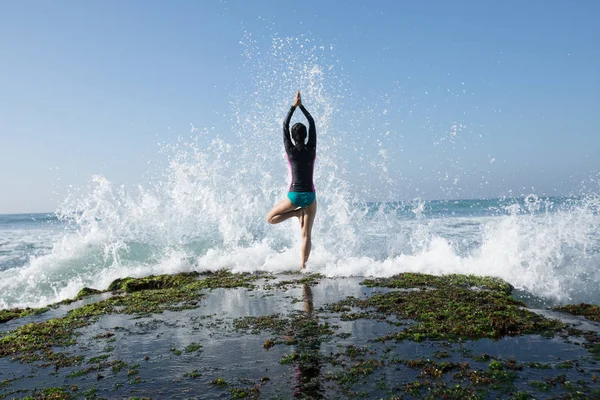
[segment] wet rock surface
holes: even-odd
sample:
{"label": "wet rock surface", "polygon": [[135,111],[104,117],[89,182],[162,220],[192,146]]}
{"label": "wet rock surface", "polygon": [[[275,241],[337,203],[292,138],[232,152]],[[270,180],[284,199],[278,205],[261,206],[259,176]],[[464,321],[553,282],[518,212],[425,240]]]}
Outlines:
{"label": "wet rock surface", "polygon": [[[525,303],[511,296],[512,287],[500,279],[459,275],[437,276],[405,273],[385,279],[343,278],[329,279],[319,275],[285,274],[235,274],[225,271],[204,275],[195,273],[139,278],[126,278],[113,282],[108,291],[86,290],[75,299],[37,312],[29,310],[2,310],[4,330],[0,331],[0,398],[66,399],[77,398],[241,398],[284,399],[292,398],[475,399],[499,398],[574,399],[600,398],[600,332],[595,305],[564,306],[549,312],[552,318],[529,309]],[[573,318],[585,319],[585,325],[571,323]]]}

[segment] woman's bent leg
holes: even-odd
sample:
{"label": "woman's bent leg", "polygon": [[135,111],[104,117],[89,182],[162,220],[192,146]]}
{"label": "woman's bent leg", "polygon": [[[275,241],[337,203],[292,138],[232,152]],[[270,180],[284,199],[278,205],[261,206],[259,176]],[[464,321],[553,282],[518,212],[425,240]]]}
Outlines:
{"label": "woman's bent leg", "polygon": [[271,210],[267,215],[266,219],[269,224],[277,224],[286,220],[293,217],[300,217],[300,211],[290,200],[286,198],[274,206]]}

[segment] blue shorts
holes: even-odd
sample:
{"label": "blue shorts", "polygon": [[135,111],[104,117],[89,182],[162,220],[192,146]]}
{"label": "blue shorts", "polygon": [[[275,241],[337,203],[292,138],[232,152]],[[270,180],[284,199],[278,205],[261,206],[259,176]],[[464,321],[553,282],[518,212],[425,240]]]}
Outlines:
{"label": "blue shorts", "polygon": [[316,197],[316,192],[288,192],[288,198],[292,203],[294,205],[298,207],[303,208],[308,206],[313,203]]}

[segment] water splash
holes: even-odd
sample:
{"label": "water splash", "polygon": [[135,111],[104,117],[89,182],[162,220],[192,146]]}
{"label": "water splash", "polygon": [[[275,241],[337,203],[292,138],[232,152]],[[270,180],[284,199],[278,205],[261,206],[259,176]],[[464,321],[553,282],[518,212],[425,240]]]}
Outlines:
{"label": "water splash", "polygon": [[398,183],[389,164],[392,149],[384,144],[391,131],[386,119],[369,119],[369,124],[376,127],[380,141],[356,133],[366,115],[348,106],[353,96],[350,83],[343,75],[332,47],[308,38],[272,38],[266,47],[247,34],[242,42],[244,60],[243,71],[250,76],[248,87],[241,86],[235,91],[245,95],[233,98],[233,135],[194,128],[195,136],[163,147],[160,152],[169,160],[168,167],[134,187],[119,185],[102,176],[94,176],[86,186],[74,190],[59,209],[58,216],[71,224],[71,229],[57,239],[49,253],[32,257],[24,266],[0,272],[0,307],[39,306],[75,296],[84,285],[104,289],[117,277],[227,268],[237,272],[263,270],[278,272],[298,268],[300,236],[296,220],[270,227],[264,219],[271,206],[285,196],[289,179],[282,143],[281,122],[296,90],[301,88],[306,106],[315,117],[319,139],[315,175],[319,211],[315,223],[309,271],[332,276],[387,276],[408,271],[438,274],[461,273],[498,276],[535,295],[555,301],[600,301],[599,287],[600,233],[599,200],[597,196],[567,199],[541,199],[532,195],[524,199],[502,199],[494,201],[363,203],[373,193],[355,188],[356,164],[363,175],[379,181],[379,193]]}

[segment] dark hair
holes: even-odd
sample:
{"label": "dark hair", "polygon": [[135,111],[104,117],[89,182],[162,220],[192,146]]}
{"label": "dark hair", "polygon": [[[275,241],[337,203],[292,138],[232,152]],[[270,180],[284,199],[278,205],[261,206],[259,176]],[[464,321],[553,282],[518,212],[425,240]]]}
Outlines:
{"label": "dark hair", "polygon": [[301,123],[297,123],[292,126],[291,135],[295,143],[295,147],[300,151],[304,150],[305,146],[304,142],[307,136],[307,131],[305,125]]}

